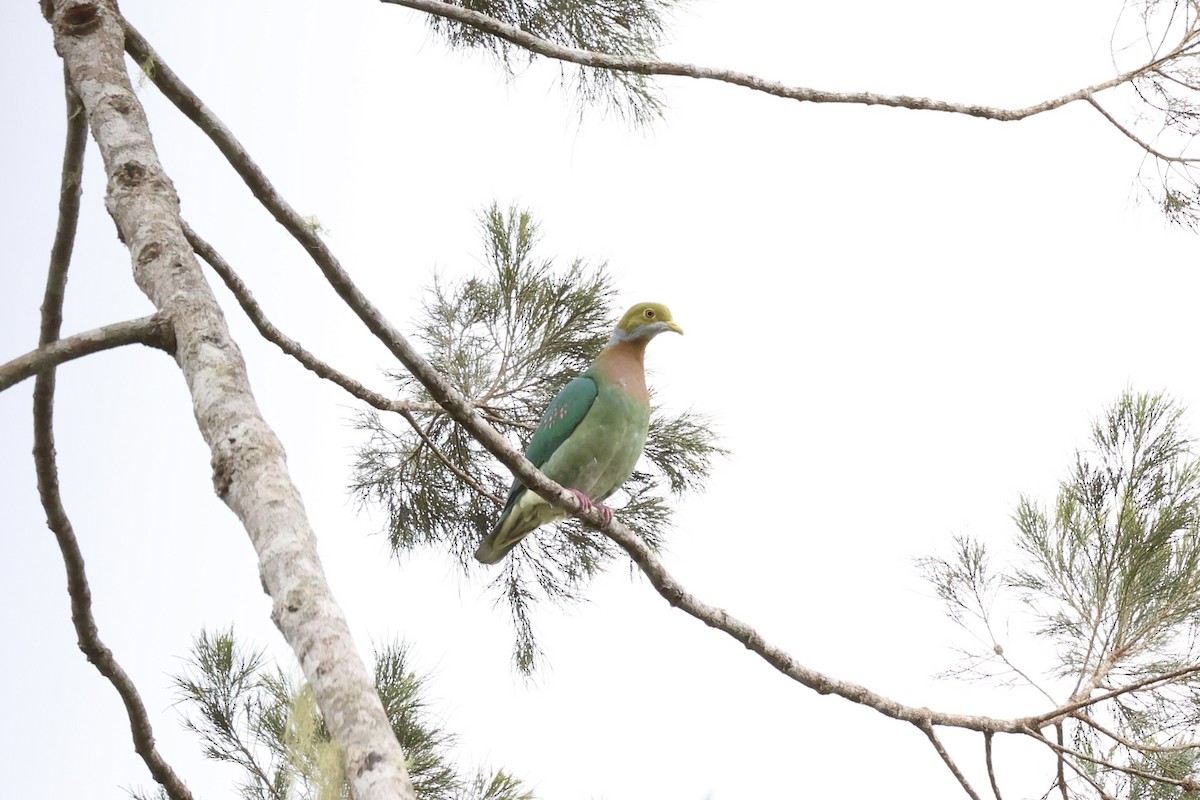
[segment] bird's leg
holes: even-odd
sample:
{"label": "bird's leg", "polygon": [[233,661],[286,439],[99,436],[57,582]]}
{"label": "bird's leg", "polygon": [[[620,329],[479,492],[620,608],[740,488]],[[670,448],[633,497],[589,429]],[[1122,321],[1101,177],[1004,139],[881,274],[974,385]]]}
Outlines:
{"label": "bird's leg", "polygon": [[586,494],[579,490],[572,488],[567,488],[567,491],[574,495],[579,502],[581,511],[587,511],[593,507],[593,502]]}
{"label": "bird's leg", "polygon": [[607,525],[612,519],[613,514],[612,510],[603,504],[593,502],[590,497],[578,490],[573,488],[568,488],[567,491],[574,495],[579,502],[581,507],[581,511],[586,511],[594,507],[600,512],[603,518],[603,525]]}

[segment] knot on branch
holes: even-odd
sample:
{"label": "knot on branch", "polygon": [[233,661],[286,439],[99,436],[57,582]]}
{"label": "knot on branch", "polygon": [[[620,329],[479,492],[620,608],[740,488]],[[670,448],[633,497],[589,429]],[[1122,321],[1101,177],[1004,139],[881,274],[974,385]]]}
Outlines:
{"label": "knot on branch", "polygon": [[[82,2],[72,2],[63,7],[59,13],[57,26],[63,35],[79,36],[86,35],[98,27],[101,20],[99,7],[97,3],[86,0]],[[43,2],[43,12],[49,20],[50,15],[47,11],[47,6],[52,5],[48,2]]]}
{"label": "knot on branch", "polygon": [[152,316],[149,324],[145,344],[160,349],[173,356],[176,354],[177,343],[174,328],[167,316],[159,312]]}
{"label": "knot on branch", "polygon": [[236,437],[231,436],[213,444],[211,464],[213,473],[213,483],[215,492],[223,501],[228,502],[228,494],[232,486],[234,475],[237,469],[236,457],[234,448],[237,443]]}
{"label": "knot on branch", "polygon": [[358,768],[357,773],[360,778],[364,772],[374,770],[378,764],[384,761],[384,756],[378,752],[372,751],[366,757],[362,765]]}
{"label": "knot on branch", "polygon": [[144,182],[148,174],[148,170],[143,165],[133,161],[129,161],[121,165],[118,170],[114,172],[114,177],[124,188],[129,189],[135,188]]}

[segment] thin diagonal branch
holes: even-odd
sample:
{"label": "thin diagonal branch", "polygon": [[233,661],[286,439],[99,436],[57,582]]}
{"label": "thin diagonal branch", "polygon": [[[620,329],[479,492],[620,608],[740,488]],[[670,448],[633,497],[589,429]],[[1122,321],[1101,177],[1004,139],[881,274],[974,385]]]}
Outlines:
{"label": "thin diagonal branch", "polygon": [[1002,800],[1002,798],[996,777],[994,768],[993,753],[993,740],[994,734],[989,731],[984,733],[985,759],[989,780],[995,800]]}
{"label": "thin diagonal branch", "polygon": [[[68,270],[76,236],[82,189],[83,160],[87,138],[87,120],[78,97],[70,87],[69,79],[64,69],[64,76],[67,110],[67,127],[60,187],[59,210],[54,241],[51,250],[46,288],[41,310],[41,324],[39,334],[39,344],[44,345],[57,340],[61,333],[62,313]],[[48,387],[53,390],[53,376]]]}
{"label": "thin diagonal branch", "polygon": [[[1063,752],[1061,750],[1055,754],[1057,758],[1056,775],[1056,781],[1061,793],[1063,800],[1069,800],[1068,793],[1068,788],[1065,778],[1064,765],[1066,760]],[[1062,722],[1060,721],[1055,725],[1056,737],[1060,748],[1064,745],[1064,731]]]}
{"label": "thin diagonal branch", "polygon": [[1069,702],[1052,711],[1023,720],[1030,729],[1036,730],[1067,717],[1079,710],[1125,694],[1155,688],[1159,685],[1173,682],[1177,680],[1200,672],[1200,665],[1190,665],[1173,671],[1147,677],[1096,696],[1083,698]]}
{"label": "thin diagonal branch", "polygon": [[[397,413],[406,420],[439,461],[468,486],[482,496],[493,501],[498,506],[503,506],[504,500],[486,489],[471,476],[460,469],[443,453],[414,415],[413,411],[442,410],[441,405],[433,404],[431,409],[424,408],[425,404],[414,404],[392,400],[370,389],[313,355],[271,323],[249,289],[224,258],[184,221],[183,230],[189,244],[218,274],[261,335],[315,374],[338,385],[350,394],[379,410]],[[3,368],[0,368],[0,391],[3,387]]]}
{"label": "thin diagonal branch", "polygon": [[1095,764],[1114,771],[1141,778],[1146,780],[1178,787],[1188,791],[1194,791],[1200,788],[1200,783],[1190,778],[1178,779],[1152,773],[1133,767],[1121,765],[1099,758],[1082,753],[1058,743],[1054,742],[1035,732],[1028,732],[1031,737],[1043,743],[1059,754],[1060,758],[1066,756]]}
{"label": "thin diagonal branch", "polygon": [[1140,147],[1147,153],[1165,162],[1185,164],[1191,164],[1200,163],[1200,158],[1173,156],[1168,155],[1156,149],[1119,122],[1102,107],[1094,97],[1089,96],[1084,99],[1121,133]]}
{"label": "thin diagonal branch", "polygon": [[1168,53],[1130,71],[1059,97],[1019,109],[1008,109],[972,104],[964,104],[913,96],[880,94],[868,92],[835,92],[787,85],[746,73],[685,63],[599,53],[560,45],[478,12],[441,0],[381,0],[461,23],[545,57],[588,67],[641,74],[686,77],[727,83],[787,99],[817,103],[871,105],[960,114],[1001,121],[1017,121],[1061,107],[1130,81],[1184,54],[1194,43],[1186,37]]}
{"label": "thin diagonal branch", "polygon": [[353,396],[381,411],[398,412],[409,409],[407,404],[399,403],[372,390],[313,355],[295,340],[285,334],[270,321],[246,284],[214,247],[194,231],[185,221],[183,225],[184,235],[193,249],[218,275],[233,295],[254,326],[263,337],[316,375],[337,385]]}
{"label": "thin diagonal branch", "polygon": [[[1102,800],[1116,800],[1113,796],[1109,794],[1101,784],[1077,764],[1069,760],[1065,763],[1075,774],[1092,786]],[[1057,783],[1060,788],[1064,800],[1069,800],[1070,796],[1065,782]]]}
{"label": "thin diagonal branch", "polygon": [[35,375],[54,368],[63,363],[105,350],[132,344],[142,344],[169,352],[173,349],[171,326],[162,316],[156,314],[137,319],[115,323],[62,339],[54,340],[0,366],[0,392]]}
{"label": "thin diagonal branch", "polygon": [[[80,650],[117,691],[126,709],[135,749],[155,779],[173,800],[191,800],[192,796],[183,782],[157,750],[148,714],[134,684],[101,639],[91,608],[91,596],[82,553],[61,499],[53,431],[53,406],[55,387],[55,371],[53,365],[38,372],[33,393],[34,445],[33,454],[40,498],[64,561],[73,622]],[[87,127],[82,105],[66,80],[68,129],[64,160],[57,230],[52,248],[46,288],[41,313],[40,345],[45,346],[56,340],[61,329],[63,299],[78,217],[83,156]]]}
{"label": "thin diagonal branch", "polygon": [[1132,750],[1136,750],[1145,753],[1164,753],[1185,751],[1200,748],[1200,742],[1191,742],[1174,745],[1154,745],[1134,742],[1116,732],[1110,730],[1094,720],[1089,715],[1074,712],[1071,717],[1080,721],[1107,737]]}
{"label": "thin diagonal branch", "polygon": [[944,747],[931,724],[926,723],[917,725],[926,735],[937,752],[969,797],[973,800],[982,800]]}

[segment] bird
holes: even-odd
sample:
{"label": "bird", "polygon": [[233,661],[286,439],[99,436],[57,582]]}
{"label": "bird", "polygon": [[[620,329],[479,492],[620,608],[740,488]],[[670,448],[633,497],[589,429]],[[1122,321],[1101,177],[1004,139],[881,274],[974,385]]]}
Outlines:
{"label": "bird", "polygon": [[[668,331],[684,334],[665,305],[650,302],[633,305],[622,318],[594,362],[556,395],[546,410],[524,453],[540,471],[575,495],[584,511],[595,506],[608,524],[613,512],[601,502],[613,494],[630,476],[642,452],[648,430],[650,410],[644,367],[646,345],[658,334]],[[498,564],[524,537],[539,526],[565,518],[568,514],[528,489],[515,478],[498,521],[479,546],[474,557],[483,564]]]}

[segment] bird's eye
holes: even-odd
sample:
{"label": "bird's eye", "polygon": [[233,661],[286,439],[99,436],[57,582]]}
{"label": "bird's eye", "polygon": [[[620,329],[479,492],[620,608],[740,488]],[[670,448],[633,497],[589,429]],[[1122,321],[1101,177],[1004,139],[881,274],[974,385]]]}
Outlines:
{"label": "bird's eye", "polygon": [[653,319],[655,316],[655,311],[652,309],[645,309],[644,314],[645,318],[649,319]]}

